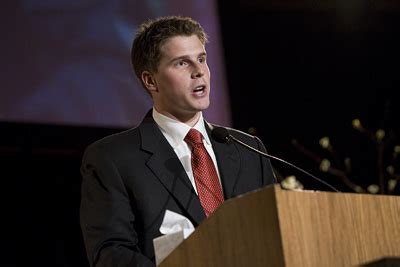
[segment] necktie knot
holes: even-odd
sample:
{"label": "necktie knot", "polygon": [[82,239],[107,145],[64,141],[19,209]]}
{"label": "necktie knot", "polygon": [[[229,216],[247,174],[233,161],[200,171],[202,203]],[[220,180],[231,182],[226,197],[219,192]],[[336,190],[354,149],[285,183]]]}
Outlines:
{"label": "necktie knot", "polygon": [[203,143],[202,138],[202,133],[197,130],[193,128],[191,128],[185,137],[185,139],[184,140],[190,144],[190,145],[195,146]]}

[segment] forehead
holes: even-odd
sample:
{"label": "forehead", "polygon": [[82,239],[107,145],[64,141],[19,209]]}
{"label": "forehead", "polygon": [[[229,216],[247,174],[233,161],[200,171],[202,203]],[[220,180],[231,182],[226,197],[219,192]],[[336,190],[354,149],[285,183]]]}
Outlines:
{"label": "forehead", "polygon": [[161,58],[172,58],[186,56],[192,56],[200,54],[205,52],[205,46],[195,34],[190,36],[176,36],[168,38],[160,47]]}

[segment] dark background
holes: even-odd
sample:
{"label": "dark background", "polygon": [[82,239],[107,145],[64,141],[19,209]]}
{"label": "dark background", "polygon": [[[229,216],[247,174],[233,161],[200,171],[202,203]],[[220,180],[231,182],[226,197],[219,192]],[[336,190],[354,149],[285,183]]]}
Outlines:
{"label": "dark background", "polygon": [[[349,175],[357,183],[366,188],[369,184],[377,183],[377,148],[372,141],[352,128],[351,123],[354,118],[359,118],[367,130],[373,133],[379,129],[384,129],[388,136],[391,131],[394,135],[392,141],[388,141],[386,161],[390,161],[393,145],[398,144],[400,113],[397,99],[394,94],[399,87],[400,42],[399,37],[400,26],[399,5],[391,1],[352,1],[351,5],[343,1],[329,2],[318,5],[306,1],[281,3],[272,1],[244,1],[235,4],[229,1],[219,1],[219,10],[232,108],[233,127],[256,134],[263,140],[269,152],[299,165],[337,187],[340,191],[352,191],[335,177],[319,172],[318,167],[311,159],[292,145],[292,140],[296,139],[308,149],[321,157],[325,156],[317,141],[322,137],[328,135],[340,158],[352,158],[353,168]],[[87,266],[79,225],[80,178],[79,169],[83,149],[90,143],[106,135],[122,130],[118,129],[11,123],[1,123],[0,155],[3,183],[2,190],[3,220],[0,266]],[[283,176],[295,174],[308,189],[329,190],[320,184],[285,166],[274,163],[277,173]],[[395,166],[398,175],[398,160]]]}
{"label": "dark background", "polygon": [[[291,145],[294,138],[307,149],[322,158],[330,156],[320,148],[318,142],[321,137],[328,136],[337,154],[337,159],[350,158],[352,163],[351,179],[364,187],[377,182],[378,171],[377,164],[378,148],[372,140],[352,128],[352,120],[358,118],[372,136],[379,129],[386,130],[385,151],[386,167],[392,159],[389,158],[395,144],[399,145],[399,132],[400,110],[397,99],[394,94],[399,87],[400,29],[399,5],[389,1],[323,1],[319,3],[308,1],[252,1],[242,1],[234,11],[224,8],[220,8],[226,58],[226,62],[232,107],[234,127],[246,131],[255,129],[258,136],[262,138],[270,153],[282,157],[315,173],[345,192],[350,189],[335,177],[319,173],[318,166],[307,156]],[[284,166],[274,164],[278,171],[284,176],[293,174],[300,177],[306,188],[326,190],[315,182]],[[397,156],[397,176],[399,166]]]}

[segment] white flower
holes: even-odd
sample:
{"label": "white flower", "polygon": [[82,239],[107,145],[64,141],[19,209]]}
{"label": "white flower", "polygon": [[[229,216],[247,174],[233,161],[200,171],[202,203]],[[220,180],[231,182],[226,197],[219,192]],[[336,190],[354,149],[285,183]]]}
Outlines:
{"label": "white flower", "polygon": [[328,171],[331,165],[330,161],[327,159],[323,159],[321,162],[319,167],[321,171],[326,172]]}
{"label": "white flower", "polygon": [[395,188],[397,184],[397,180],[395,179],[390,179],[388,182],[388,187],[389,191],[395,190],[393,189]]}
{"label": "white flower", "polygon": [[370,184],[372,185],[369,185],[367,189],[368,191],[369,192],[373,194],[375,194],[379,192],[379,186],[375,184]]}
{"label": "white flower", "polygon": [[326,136],[324,137],[319,140],[319,144],[320,144],[322,148],[326,149],[328,148],[330,144],[330,140],[329,137]]}
{"label": "white flower", "polygon": [[353,128],[358,129],[362,128],[362,127],[361,123],[359,119],[354,119],[352,122],[352,124]]}

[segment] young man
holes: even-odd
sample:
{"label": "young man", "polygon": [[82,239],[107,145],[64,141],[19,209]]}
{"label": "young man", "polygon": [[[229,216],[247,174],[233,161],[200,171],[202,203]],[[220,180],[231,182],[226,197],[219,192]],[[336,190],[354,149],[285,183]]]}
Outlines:
{"label": "young man", "polygon": [[[153,239],[161,235],[159,229],[166,210],[178,213],[189,219],[195,227],[214,212],[224,200],[275,182],[275,178],[269,161],[255,153],[233,143],[217,143],[210,134],[214,126],[203,119],[202,112],[210,105],[210,74],[205,47],[207,37],[202,27],[195,21],[186,17],[163,17],[143,24],[140,28],[135,38],[132,49],[132,63],[137,76],[152,98],[154,105],[138,127],[105,138],[89,146],[84,155],[81,171],[83,177],[81,207],[81,225],[90,266],[154,266],[154,258]],[[266,151],[260,140],[239,131],[228,129],[232,135],[258,149]]]}

